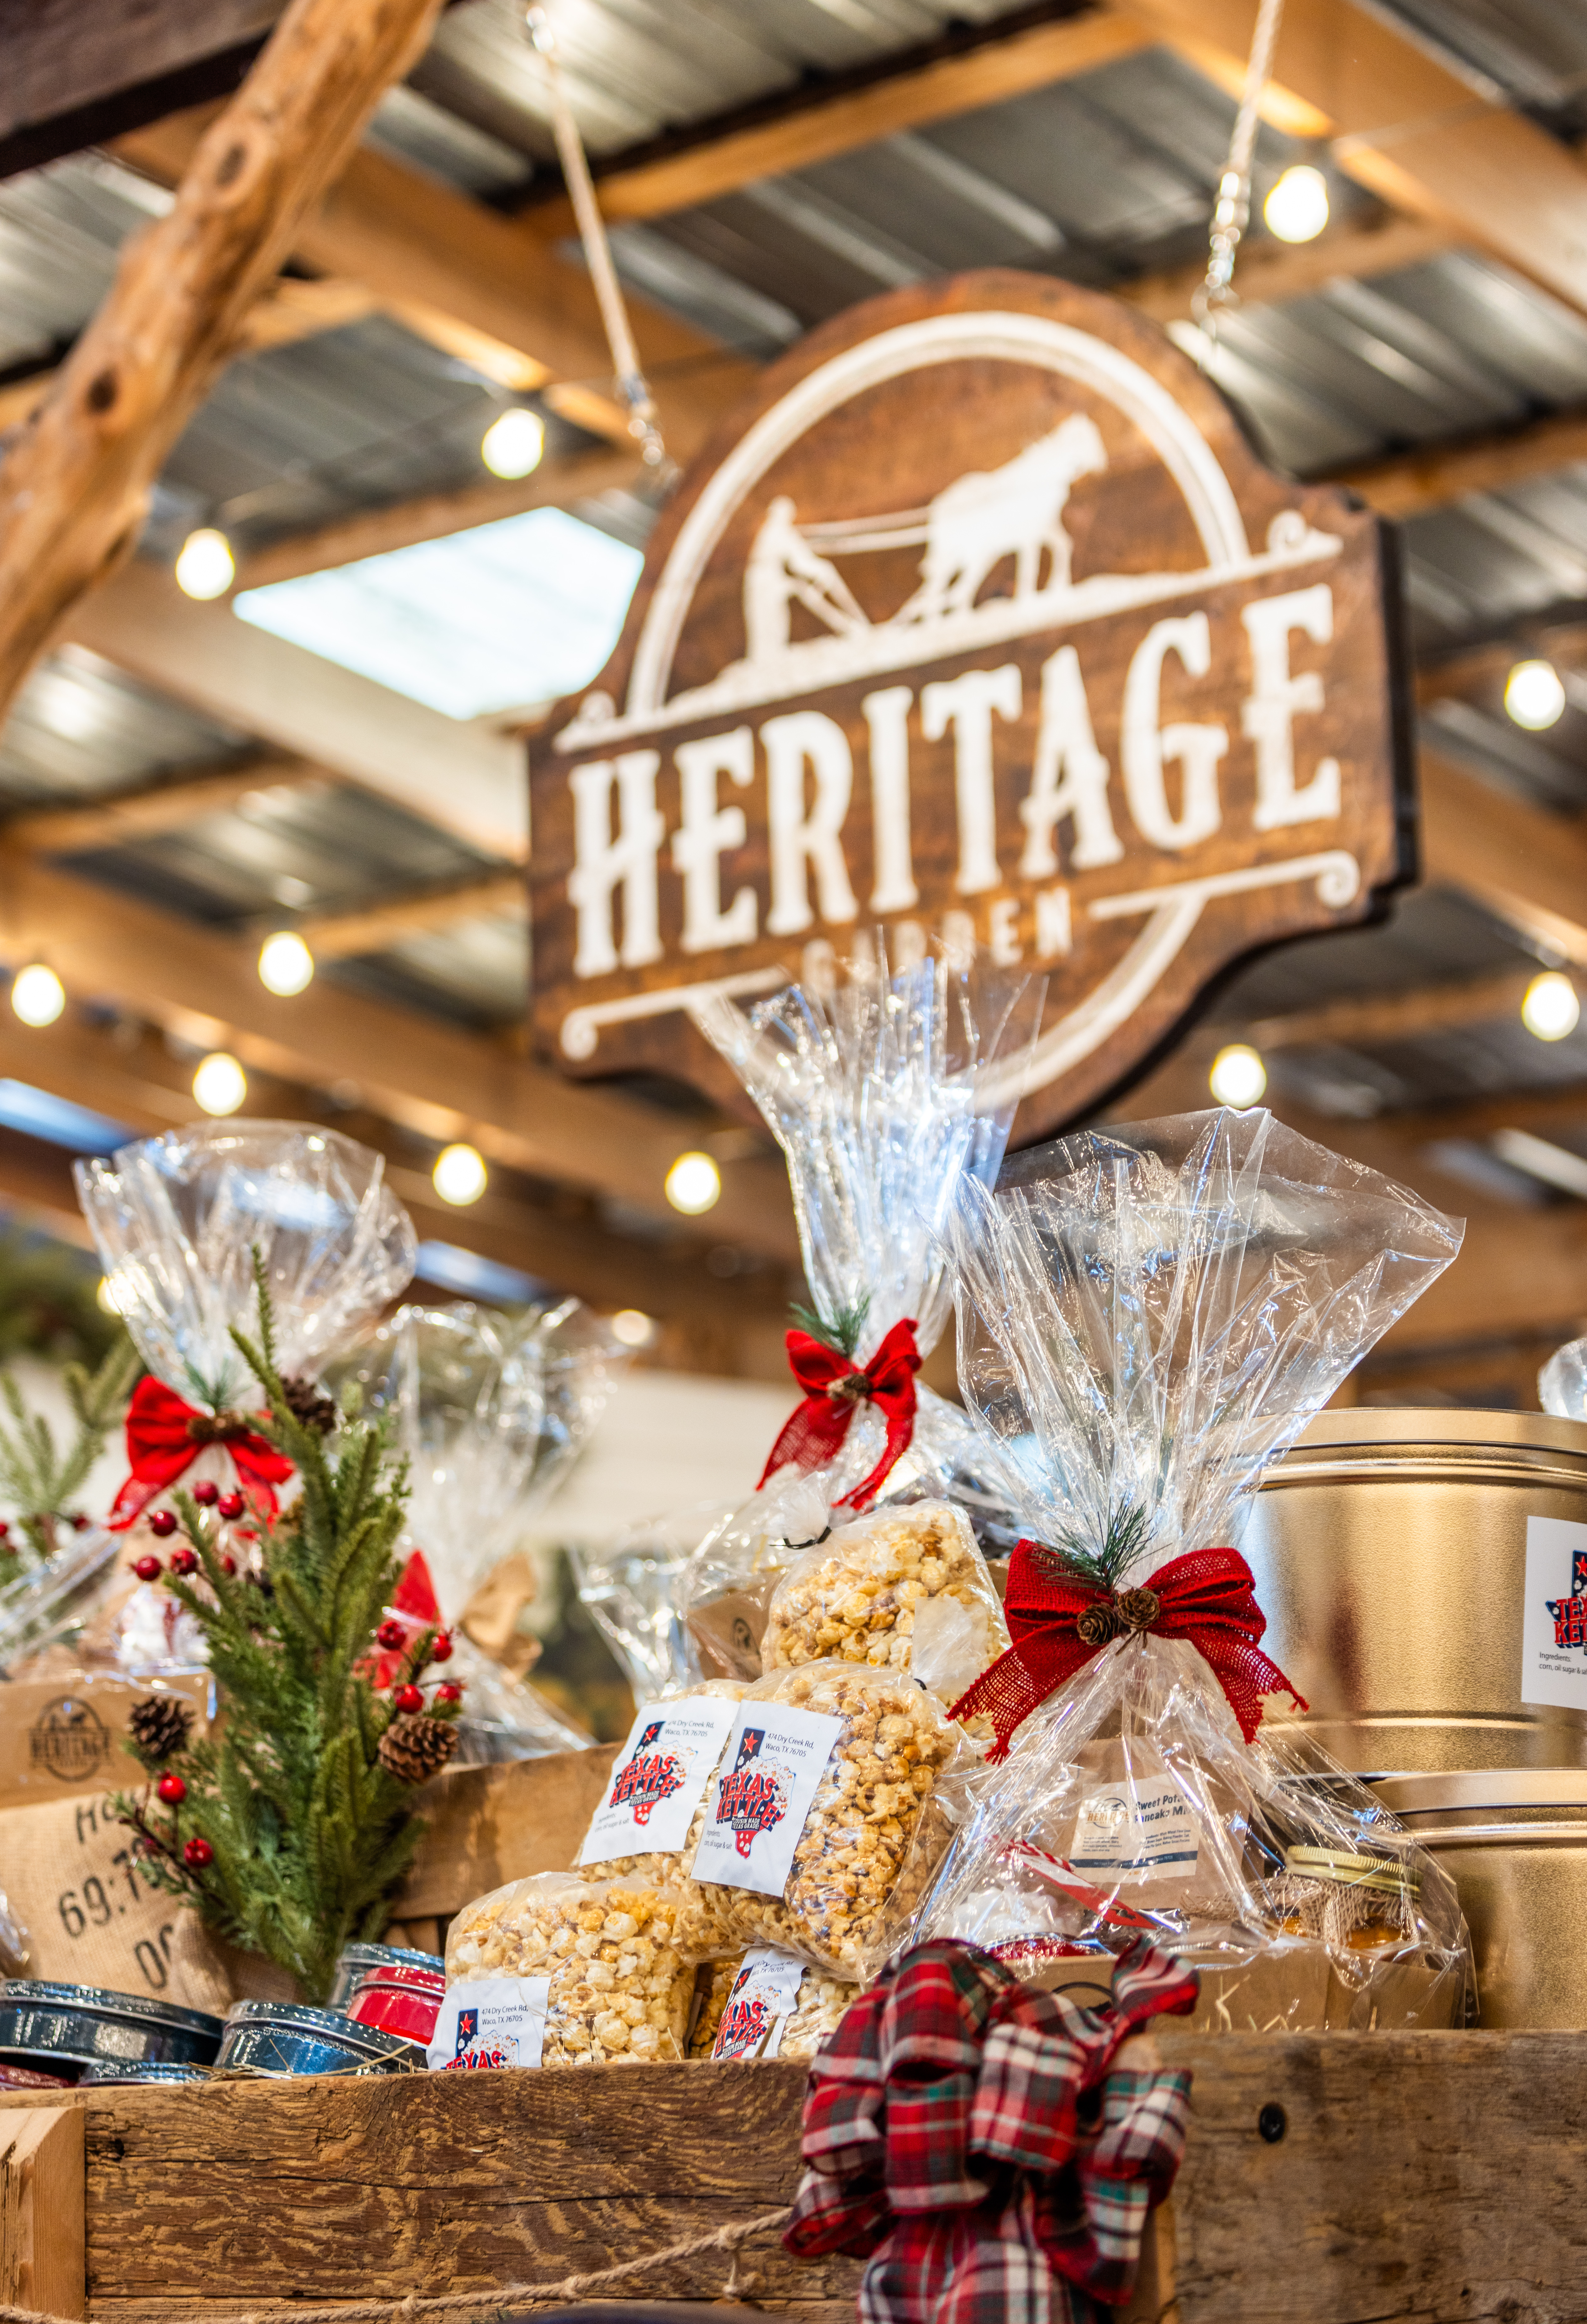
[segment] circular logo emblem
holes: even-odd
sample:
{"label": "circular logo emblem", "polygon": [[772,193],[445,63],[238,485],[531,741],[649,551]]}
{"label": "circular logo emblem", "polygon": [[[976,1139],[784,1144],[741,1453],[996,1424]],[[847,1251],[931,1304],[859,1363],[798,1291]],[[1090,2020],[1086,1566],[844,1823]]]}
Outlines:
{"label": "circular logo emblem", "polygon": [[109,1761],[113,1742],[111,1733],[89,1702],[67,1695],[47,1705],[30,1732],[30,1766],[65,1783],[80,1784],[98,1773]]}

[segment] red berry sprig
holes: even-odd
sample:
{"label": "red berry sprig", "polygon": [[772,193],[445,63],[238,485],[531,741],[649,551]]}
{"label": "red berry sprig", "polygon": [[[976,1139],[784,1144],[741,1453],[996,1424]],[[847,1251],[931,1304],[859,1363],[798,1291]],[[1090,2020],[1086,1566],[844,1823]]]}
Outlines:
{"label": "red berry sprig", "polygon": [[463,1688],[456,1683],[447,1682],[436,1686],[434,1699],[437,1704],[454,1705],[461,1702],[463,1696]]}
{"label": "red berry sprig", "polygon": [[167,1539],[177,1530],[178,1519],[176,1513],[167,1508],[152,1511],[147,1520],[150,1531],[158,1538]]}
{"label": "red berry sprig", "polygon": [[132,1569],[139,1580],[145,1582],[152,1582],[159,1578],[163,1570],[162,1562],[157,1557],[147,1553],[134,1561]]}
{"label": "red berry sprig", "polygon": [[205,1508],[215,1506],[219,1499],[219,1487],[213,1480],[201,1480],[193,1486],[192,1492],[195,1502]]}
{"label": "red berry sprig", "polygon": [[171,1572],[187,1578],[198,1571],[199,1562],[197,1554],[190,1547],[182,1546],[171,1553],[170,1563]]}
{"label": "red berry sprig", "polygon": [[239,1491],[233,1490],[221,1497],[218,1501],[217,1508],[220,1517],[228,1522],[234,1522],[245,1516],[246,1505],[245,1496]]}
{"label": "red berry sprig", "polygon": [[187,1798],[188,1785],[180,1775],[173,1772],[167,1772],[161,1776],[156,1787],[159,1799],[164,1803],[172,1807],[180,1806]]}
{"label": "red berry sprig", "polygon": [[200,1835],[194,1835],[185,1844],[183,1850],[183,1863],[191,1870],[202,1870],[213,1862],[214,1850],[210,1842]]}
{"label": "red berry sprig", "polygon": [[394,1688],[392,1697],[393,1707],[398,1712],[411,1715],[420,1713],[424,1708],[424,1694],[418,1685],[409,1683]]}
{"label": "red berry sprig", "polygon": [[393,1618],[387,1618],[380,1624],[375,1633],[375,1643],[385,1651],[393,1651],[402,1646],[406,1641],[407,1630],[402,1623]]}

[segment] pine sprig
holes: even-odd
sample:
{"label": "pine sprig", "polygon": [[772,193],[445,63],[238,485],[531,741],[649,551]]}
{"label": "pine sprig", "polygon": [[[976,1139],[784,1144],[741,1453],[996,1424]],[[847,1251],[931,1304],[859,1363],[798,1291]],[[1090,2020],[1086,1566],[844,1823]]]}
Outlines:
{"label": "pine sprig", "polygon": [[[203,1632],[226,1714],[219,1737],[198,1741],[158,1766],[182,1777],[188,1794],[169,1823],[150,1794],[117,1801],[118,1811],[143,1838],[144,1869],[154,1885],[183,1893],[223,1937],[287,1969],[308,2001],[323,2001],[346,1943],[378,1937],[425,1827],[412,1811],[412,1792],[381,1763],[378,1748],[394,1715],[391,1696],[376,1694],[363,1665],[401,1571],[398,1549],[409,1486],[404,1464],[390,1464],[381,1425],[346,1421],[333,1441],[296,1417],[279,1369],[268,1284],[255,1253],[258,1338],[231,1333],[263,1392],[269,1410],[252,1425],[294,1463],[302,1489],[289,1512],[258,1527],[258,1571],[226,1572],[218,1529],[185,1491],[171,1496],[200,1571],[189,1579],[168,1572],[164,1583]],[[396,1683],[419,1677],[438,1636],[429,1629],[405,1652]],[[209,1860],[190,1865],[185,1849],[193,1838],[208,1844]],[[453,1716],[452,1706],[431,1702],[429,1716]]]}
{"label": "pine sprig", "polygon": [[1147,1545],[1150,1524],[1145,1506],[1138,1503],[1110,1509],[1103,1540],[1099,1545],[1090,1546],[1078,1532],[1061,1535],[1053,1545],[1065,1563],[1097,1587],[1112,1594],[1116,1592],[1120,1581]]}
{"label": "pine sprig", "polygon": [[796,1323],[814,1340],[853,1360],[861,1340],[872,1304],[872,1295],[867,1292],[853,1304],[840,1308],[830,1318],[815,1308],[798,1302],[790,1303],[790,1312]]}
{"label": "pine sprig", "polygon": [[110,1434],[124,1412],[140,1366],[136,1351],[124,1333],[115,1340],[92,1375],[79,1362],[66,1365],[60,1378],[77,1425],[73,1438],[59,1450],[47,1419],[31,1412],[12,1374],[0,1374],[0,1395],[11,1425],[0,1420],[0,1493],[16,1512],[14,1523],[22,1545],[11,1541],[0,1559],[0,1584],[31,1565],[43,1563],[57,1548],[57,1520],[68,1517]]}

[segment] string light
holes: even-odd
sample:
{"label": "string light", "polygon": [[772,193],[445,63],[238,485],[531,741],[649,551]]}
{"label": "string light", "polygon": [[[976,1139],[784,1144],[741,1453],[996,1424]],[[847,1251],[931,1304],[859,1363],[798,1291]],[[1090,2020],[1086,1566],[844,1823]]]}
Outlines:
{"label": "string light", "polygon": [[1504,706],[1512,722],[1528,731],[1541,731],[1554,725],[1564,711],[1566,697],[1564,686],[1554,666],[1545,659],[1528,659],[1515,664],[1509,673],[1504,692]]}
{"label": "string light", "polygon": [[1269,192],[1263,206],[1263,219],[1269,230],[1278,239],[1292,244],[1314,240],[1327,225],[1330,213],[1328,184],[1323,172],[1311,165],[1296,165],[1285,171]]}
{"label": "string light", "polygon": [[483,1157],[474,1146],[464,1141],[447,1145],[438,1156],[431,1176],[437,1193],[446,1203],[460,1208],[471,1204],[482,1197],[488,1183],[488,1172]]}
{"label": "string light", "polygon": [[1245,1111],[1258,1104],[1267,1087],[1266,1067],[1259,1052],[1246,1044],[1236,1044],[1223,1047],[1213,1062],[1209,1076],[1210,1092],[1219,1103],[1237,1111]]}
{"label": "string light", "polygon": [[538,467],[544,451],[545,428],[539,415],[520,406],[504,410],[486,432],[481,443],[481,458],[487,468],[497,476],[509,480],[525,477]]}
{"label": "string light", "polygon": [[237,1059],[227,1052],[215,1052],[206,1056],[196,1069],[192,1084],[192,1095],[204,1111],[216,1117],[235,1114],[248,1094],[245,1075]]}
{"label": "string light", "polygon": [[721,1194],[721,1175],[715,1161],[705,1152],[688,1151],[678,1156],[669,1168],[665,1180],[665,1194],[671,1206],[686,1215],[698,1215],[714,1207]]}
{"label": "string light", "polygon": [[235,560],[226,533],[212,528],[200,528],[189,534],[176,559],[174,576],[180,588],[191,598],[205,601],[219,598],[228,590],[235,576]]}
{"label": "string light", "polygon": [[1524,1026],[1535,1038],[1550,1042],[1563,1039],[1574,1031],[1581,1017],[1580,999],[1571,980],[1559,972],[1545,972],[1532,980],[1523,998],[1521,1015]]}
{"label": "string light", "polygon": [[642,1311],[628,1308],[615,1312],[610,1318],[610,1326],[614,1337],[625,1347],[637,1348],[646,1345],[654,1335],[654,1324],[651,1318]]}
{"label": "string light", "polygon": [[63,1011],[66,998],[62,983],[52,970],[40,963],[23,967],[14,979],[11,990],[11,1004],[17,1018],[30,1027],[42,1028],[56,1021]]}
{"label": "string light", "polygon": [[310,950],[300,936],[291,931],[279,931],[269,936],[262,946],[258,961],[258,973],[266,989],[278,996],[291,997],[304,991],[314,977],[315,964]]}

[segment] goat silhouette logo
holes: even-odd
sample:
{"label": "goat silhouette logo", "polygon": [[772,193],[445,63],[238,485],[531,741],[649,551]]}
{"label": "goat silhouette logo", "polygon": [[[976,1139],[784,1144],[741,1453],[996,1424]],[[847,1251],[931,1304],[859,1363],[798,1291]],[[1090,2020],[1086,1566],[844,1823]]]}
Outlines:
{"label": "goat silhouette logo", "polygon": [[1331,490],[1297,486],[1261,466],[1211,383],[1152,326],[1105,299],[1042,278],[992,273],[882,299],[825,328],[766,374],[761,392],[703,456],[659,525],[620,646],[594,687],[552,711],[531,756],[536,1040],[570,1072],[668,1063],[712,1089],[727,1086],[694,1020],[721,998],[746,1001],[798,975],[817,985],[879,925],[895,964],[920,958],[934,938],[956,960],[975,946],[1050,976],[1047,1025],[1035,1048],[1007,1066],[995,1100],[1022,1100],[1032,1133],[1099,1095],[1154,1044],[1218,968],[1277,936],[1358,919],[1408,870],[1400,811],[1409,758],[1391,703],[1398,640],[1378,521]]}

